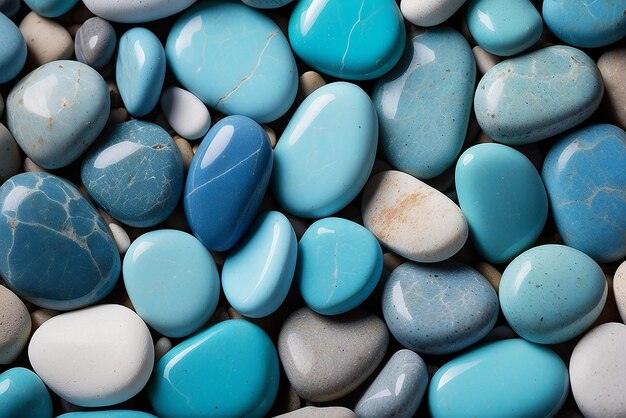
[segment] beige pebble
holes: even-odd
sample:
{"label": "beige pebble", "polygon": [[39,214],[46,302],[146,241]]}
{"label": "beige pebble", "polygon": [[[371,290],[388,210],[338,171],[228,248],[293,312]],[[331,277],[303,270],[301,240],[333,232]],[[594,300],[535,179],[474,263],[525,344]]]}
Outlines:
{"label": "beige pebble", "polygon": [[396,268],[407,261],[406,259],[392,252],[386,252],[383,256],[383,262],[384,268],[391,272]]}
{"label": "beige pebble", "polygon": [[200,143],[196,143],[195,145],[194,143],[192,150],[194,154],[194,156],[197,151],[199,147]]}
{"label": "beige pebble", "polygon": [[167,219],[166,223],[170,228],[186,232],[191,232],[185,216],[184,210],[182,206],[177,206]]}
{"label": "beige pebble", "polygon": [[30,314],[32,326],[31,335],[45,322],[51,318],[59,314],[59,312],[53,310],[47,309],[40,309],[35,311]]}
{"label": "beige pebble", "polygon": [[29,339],[31,327],[31,319],[27,308],[17,295],[4,286],[0,286],[0,364],[10,364],[19,356]]}
{"label": "beige pebble", "polygon": [[626,129],[626,47],[622,47],[616,49],[610,50],[602,54],[598,60],[597,65],[602,75],[605,87],[604,102],[605,107],[611,114],[617,123],[622,129]]}
{"label": "beige pebble", "polygon": [[314,71],[307,71],[300,76],[299,88],[298,93],[302,100],[319,88],[325,85],[327,83],[320,74]]}
{"label": "beige pebble", "polygon": [[268,136],[269,140],[270,140],[270,144],[272,148],[275,148],[277,141],[277,137],[275,131],[270,127],[266,125],[263,125],[263,128]]}
{"label": "beige pebble", "polygon": [[173,345],[170,339],[166,337],[163,336],[156,341],[154,350],[155,354],[155,361],[157,361],[163,357],[166,353],[172,349]]}
{"label": "beige pebble", "polygon": [[283,414],[277,416],[274,418],[357,418],[356,414],[348,408],[335,406],[323,407],[308,406]]}
{"label": "beige pebble", "polygon": [[69,32],[62,26],[54,21],[38,15],[34,12],[30,12],[22,21],[19,26],[21,32],[27,45],[28,53],[28,60],[27,65],[33,69],[49,62],[57,60],[70,59],[74,51],[74,44]]}
{"label": "beige pebble", "polygon": [[489,263],[481,261],[475,265],[475,269],[488,280],[497,293],[499,291],[499,287],[502,276],[502,273]]}
{"label": "beige pebble", "polygon": [[128,113],[126,109],[122,107],[118,107],[120,108],[115,108],[110,111],[109,120],[108,118],[107,125],[111,125],[128,121],[130,118]]}
{"label": "beige pebble", "polygon": [[620,265],[615,272],[613,279],[613,287],[614,297],[622,322],[626,322],[626,260],[620,264]]}
{"label": "beige pebble", "polygon": [[183,162],[184,169],[186,172],[189,168],[194,155],[193,150],[191,145],[188,141],[183,138],[179,136],[174,136],[174,140],[181,154]]}
{"label": "beige pebble", "polygon": [[117,247],[120,254],[125,254],[129,247],[131,243],[129,236],[126,232],[119,224],[115,223],[109,223],[108,225]]}
{"label": "beige pebble", "polygon": [[480,74],[484,74],[488,71],[494,66],[503,60],[503,58],[492,54],[486,51],[477,45],[472,50],[477,66],[477,68]]}
{"label": "beige pebble", "polygon": [[23,168],[25,172],[47,172],[49,171],[35,164],[30,158],[26,157],[23,164]]}

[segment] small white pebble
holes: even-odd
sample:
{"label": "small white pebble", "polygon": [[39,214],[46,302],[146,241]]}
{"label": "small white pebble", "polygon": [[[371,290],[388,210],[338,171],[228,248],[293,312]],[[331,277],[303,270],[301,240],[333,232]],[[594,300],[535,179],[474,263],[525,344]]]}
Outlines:
{"label": "small white pebble", "polygon": [[108,225],[117,246],[118,250],[120,254],[125,254],[131,244],[130,239],[128,235],[124,229],[120,225],[113,223],[109,223]]}
{"label": "small white pebble", "polygon": [[167,121],[174,131],[184,138],[192,140],[200,138],[206,134],[211,124],[211,116],[203,102],[190,92],[179,87],[173,86],[164,91],[161,97],[161,107]]}

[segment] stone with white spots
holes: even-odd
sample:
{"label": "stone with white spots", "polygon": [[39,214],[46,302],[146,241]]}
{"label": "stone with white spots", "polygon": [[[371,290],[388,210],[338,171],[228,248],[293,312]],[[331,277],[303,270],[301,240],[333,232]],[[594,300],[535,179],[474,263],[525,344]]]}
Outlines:
{"label": "stone with white spots", "polygon": [[94,14],[104,19],[115,22],[126,23],[139,23],[152,21],[171,16],[184,10],[196,2],[198,0],[82,0],[86,7]]}
{"label": "stone with white spots", "polygon": [[188,91],[179,87],[173,86],[164,91],[161,97],[161,107],[166,118],[172,129],[182,137],[191,140],[199,139],[207,133],[211,123],[211,118],[208,110],[201,100]]}
{"label": "stone with white spots", "polygon": [[425,27],[429,27],[439,25],[449,18],[464,4],[466,0],[402,0],[400,5],[403,16],[410,22],[418,26]]}

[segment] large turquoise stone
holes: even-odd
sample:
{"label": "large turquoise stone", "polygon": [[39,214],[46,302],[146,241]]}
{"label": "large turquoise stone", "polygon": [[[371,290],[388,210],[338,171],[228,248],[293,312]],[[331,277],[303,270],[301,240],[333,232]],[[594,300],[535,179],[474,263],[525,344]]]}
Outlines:
{"label": "large turquoise stone", "polygon": [[402,58],[395,68],[375,83],[372,97],[378,116],[380,131],[380,147],[387,161],[397,169],[421,179],[429,179],[442,173],[456,161],[465,139],[470,115],[475,79],[476,67],[470,47],[463,36],[450,28],[438,27],[418,33],[408,41]]}
{"label": "large turquoise stone", "polygon": [[287,40],[280,29],[271,19],[260,12],[239,2],[217,1],[203,1],[185,12],[174,25],[168,37],[166,48],[167,59],[171,69],[181,83],[208,105],[223,113],[245,115],[261,123],[273,121],[283,115],[291,107],[297,92],[298,74],[294,58]]}
{"label": "large turquoise stone", "polygon": [[272,341],[261,328],[245,320],[229,320],[220,323],[184,341],[165,354],[156,364],[152,379],[148,387],[148,397],[158,416],[162,418],[223,417],[263,417],[270,409],[277,395],[279,379],[279,366],[278,355]]}
{"label": "large turquoise stone", "polygon": [[0,418],[15,418],[19,417],[38,418],[48,418],[52,417],[52,402],[46,386],[36,374],[28,369],[20,367],[16,367],[7,370],[0,374]]}
{"label": "large turquoise stone", "polygon": [[0,12],[0,45],[3,45],[0,49],[0,84],[6,83],[18,75],[24,66],[27,56],[27,48],[23,37],[18,27],[4,14]]}

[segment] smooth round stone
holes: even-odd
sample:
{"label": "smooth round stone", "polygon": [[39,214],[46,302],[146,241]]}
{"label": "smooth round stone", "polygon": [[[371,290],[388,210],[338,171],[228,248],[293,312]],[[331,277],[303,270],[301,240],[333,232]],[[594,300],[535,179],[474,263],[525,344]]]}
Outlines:
{"label": "smooth round stone", "polygon": [[20,147],[35,164],[47,169],[55,169],[68,165],[80,157],[102,131],[108,118],[110,109],[110,95],[104,79],[91,67],[75,61],[56,61],[41,66],[22,79],[11,91],[7,99],[7,117],[8,127]]}
{"label": "smooth round stone", "polygon": [[104,67],[112,59],[117,43],[117,37],[114,29],[110,23],[103,19],[98,17],[92,17],[84,22],[80,27],[75,36],[74,45],[75,54],[77,60],[97,69]]}
{"label": "smooth round stone", "polygon": [[397,254],[410,260],[428,263],[443,261],[453,256],[462,248],[468,238],[468,226],[464,216],[459,207],[442,193],[409,175],[400,171],[388,170],[374,175],[365,187],[362,198],[361,207],[364,226],[374,234],[383,245]]}
{"label": "smooth round stone", "polygon": [[272,177],[272,189],[279,204],[289,213],[306,218],[322,218],[333,214],[347,206],[358,194],[366,182],[374,163],[378,139],[378,126],[375,109],[368,95],[358,86],[345,82],[335,82],[318,88],[304,100],[290,120],[275,148],[275,165]]}
{"label": "smooth round stone", "polygon": [[165,76],[166,64],[165,52],[159,39],[150,31],[144,28],[133,28],[123,34],[120,39],[116,65],[116,82],[125,107],[130,114],[137,117],[142,117],[151,112],[159,100]]}
{"label": "smooth round stone", "polygon": [[154,415],[149,413],[137,411],[127,410],[102,410],[100,411],[84,411],[72,412],[64,414],[57,416],[57,418],[158,418]]}
{"label": "smooth round stone", "polygon": [[15,17],[20,10],[21,0],[0,0],[0,13],[2,13],[9,17]]}
{"label": "smooth round stone", "polygon": [[2,47],[0,50],[0,84],[6,83],[18,75],[22,69],[26,61],[27,55],[27,49],[25,41],[20,31],[13,21],[0,11],[0,44]]}
{"label": "smooth round stone", "polygon": [[495,324],[499,311],[498,298],[493,288],[485,278],[472,268],[453,261],[438,264],[424,265],[409,262],[395,268],[385,283],[382,302],[384,318],[390,331],[402,345],[417,352],[428,354],[446,354],[458,351],[479,341],[489,333]]}
{"label": "smooth round stone", "polygon": [[626,129],[626,74],[623,70],[626,66],[626,47],[622,47],[607,51],[601,55],[597,62],[597,65],[602,75],[605,88],[604,100],[610,113],[615,121],[622,129]]}
{"label": "smooth round stone", "polygon": [[548,203],[545,189],[540,176],[532,162],[519,151],[503,145],[492,143],[486,143],[473,146],[464,152],[458,160],[455,174],[456,188],[460,207],[467,219],[472,239],[476,248],[487,261],[494,263],[502,263],[510,260],[526,249],[537,239],[545,224],[548,212]]}
{"label": "smooth round stone", "polygon": [[[30,12],[20,23],[19,28],[27,45],[28,53],[29,68],[33,68],[58,60],[67,60],[71,59],[74,51],[72,38],[68,31],[61,25],[55,21],[38,15],[34,12]],[[70,89],[66,91],[74,91]]]}
{"label": "smooth round stone", "polygon": [[0,253],[5,254],[0,260],[0,273],[8,286],[21,297],[41,307],[56,310],[70,310],[90,305],[106,296],[114,286],[120,273],[120,261],[118,251],[105,223],[99,214],[75,187],[65,180],[50,174],[30,172],[16,175],[0,186]]}
{"label": "smooth round stone", "polygon": [[161,97],[161,107],[166,118],[170,126],[181,136],[187,139],[192,140],[198,139],[204,136],[207,132],[211,123],[211,117],[208,110],[201,100],[188,91],[178,87],[172,86],[165,90]]}
{"label": "smooth round stone", "polygon": [[356,414],[350,410],[344,407],[320,407],[309,406],[276,416],[273,418],[359,418]]}
{"label": "smooth round stone", "polygon": [[176,230],[155,230],[142,235],[132,243],[124,259],[123,274],[126,291],[138,315],[149,325],[163,335],[170,337],[181,337],[186,336],[199,329],[213,314],[217,305],[220,288],[218,272],[212,256],[196,238],[184,232]]}
{"label": "smooth round stone", "polygon": [[616,126],[605,124],[595,124],[569,133],[556,142],[547,155],[543,166],[542,175],[548,194],[553,217],[559,233],[565,244],[584,252],[599,262],[609,262],[616,261],[626,256],[626,170],[626,132]]}
{"label": "smooth round stone", "polygon": [[604,89],[600,72],[592,59],[582,51],[568,46],[551,46],[503,61],[491,68],[479,82],[474,99],[474,108],[477,120],[484,132],[493,140],[510,145],[519,145],[535,142],[561,133],[579,124],[593,114],[600,104]]}
{"label": "smooth round stone", "polygon": [[271,176],[273,161],[273,154],[267,135],[261,126],[253,120],[245,116],[229,116],[221,120],[212,127],[202,141],[192,160],[185,186],[183,202],[187,221],[192,231],[209,250],[224,251],[231,249],[241,238],[252,223],[259,208]]}
{"label": "smooth round stone", "polygon": [[[293,102],[297,93],[298,75],[295,61],[289,44],[281,30],[271,19],[260,12],[239,2],[213,1],[199,3],[184,14],[177,20],[169,34],[166,46],[166,53],[170,68],[182,85],[208,105],[223,113],[245,115],[261,123],[271,122],[285,114]],[[217,59],[205,59],[205,57],[214,57]]]}
{"label": "smooth round stone", "polygon": [[305,307],[292,313],[283,324],[279,335],[278,348],[282,366],[293,388],[300,397],[313,402],[323,402],[335,400],[353,391],[373,373],[383,358],[388,345],[389,336],[384,322],[376,316],[358,309],[346,314],[335,317],[322,316]]}
{"label": "smooth round stone", "polygon": [[301,0],[296,4],[289,21],[289,41],[295,53],[306,63],[314,69],[338,78],[352,80],[367,80],[379,77],[395,66],[401,56],[405,43],[405,28],[401,13],[394,0],[380,0],[373,2],[354,0],[329,1]]}
{"label": "smooth round stone", "polygon": [[0,184],[19,172],[22,164],[19,148],[12,134],[4,125],[0,123]]}
{"label": "smooth round stone", "polygon": [[301,294],[305,302],[312,310],[324,315],[337,315],[352,310],[368,298],[378,283],[382,273],[383,259],[382,250],[375,236],[363,226],[343,218],[324,218],[312,224],[302,237],[298,245],[298,260],[295,276]]}
{"label": "smooth round stone", "polygon": [[175,1],[167,0],[119,0],[115,1],[107,0],[82,0],[86,7],[94,14],[109,21],[124,23],[142,23],[157,20],[174,15],[184,10],[198,0],[179,0]]}
{"label": "smooth round stone", "polygon": [[239,313],[248,317],[257,318],[269,315],[278,309],[285,299],[288,293],[293,279],[298,251],[298,242],[292,226],[288,219],[280,212],[270,211],[260,215],[238,245],[228,253],[222,269],[222,284],[225,296],[233,308]]}
{"label": "smooth round stone", "polygon": [[507,1],[495,0],[471,0],[468,4],[466,15],[469,31],[476,42],[485,50],[493,54],[501,56],[509,56],[517,54],[533,46],[541,37],[543,29],[543,21],[541,16],[530,0],[511,0]]}
{"label": "smooth round stone", "polygon": [[282,7],[292,2],[294,0],[242,0],[243,3],[249,6],[262,9],[272,9]]}
{"label": "smooth round stone", "polygon": [[32,336],[28,350],[29,359],[35,371],[49,388],[66,401],[79,406],[92,407],[113,405],[127,400],[136,395],[146,384],[152,371],[154,360],[154,350],[149,329],[137,314],[122,305],[100,305],[55,316],[42,324]]}
{"label": "smooth round stone", "polygon": [[464,4],[466,0],[401,0],[400,6],[403,16],[410,22],[418,26],[425,27],[429,27],[438,25],[444,22],[449,18]]}
{"label": "smooth round stone", "polygon": [[613,291],[616,304],[618,311],[623,322],[626,321],[626,260],[619,265],[619,266],[615,272],[613,280]]}
{"label": "smooth round stone", "polygon": [[578,250],[561,245],[542,245],[526,251],[514,259],[507,267],[503,273],[499,288],[500,305],[508,323],[518,335],[529,341],[545,344],[558,344],[569,340],[579,335],[592,325],[601,313],[606,301],[608,288],[603,271],[590,257]]}
{"label": "smooth round stone", "polygon": [[278,356],[271,340],[261,328],[245,320],[227,320],[211,327],[182,342],[163,356],[155,366],[155,372],[148,389],[148,397],[158,416],[163,418],[214,417],[234,416],[263,417],[269,411],[277,395],[279,380],[279,365]]}
{"label": "smooth round stone", "polygon": [[78,0],[23,0],[30,9],[36,13],[41,16],[52,18],[58,17],[66,13],[75,6]]}
{"label": "smooth round stone", "polygon": [[393,355],[356,404],[355,411],[356,415],[361,418],[410,418],[414,416],[422,400],[428,385],[428,371],[426,365],[420,356],[410,350],[402,349]]}
{"label": "smooth round stone", "polygon": [[161,127],[153,123],[137,120],[133,120],[111,126],[84,156],[81,169],[81,178],[91,197],[112,217],[133,227],[147,227],[156,225],[166,220],[176,207],[182,193],[184,172],[181,154],[170,135]]}
{"label": "smooth round stone", "polygon": [[[31,328],[31,322],[29,313],[25,305],[13,292],[5,287],[0,285],[0,364],[10,364],[19,356],[29,339]],[[0,394],[0,405],[2,403]],[[0,388],[2,384],[0,381]]]}
{"label": "smooth round stone", "polygon": [[411,38],[398,65],[389,73],[377,81],[373,88],[372,99],[377,111],[380,129],[380,143],[383,154],[389,163],[399,170],[421,179],[428,179],[440,175],[455,162],[464,142],[467,131],[475,82],[476,67],[469,45],[462,35],[450,28],[440,27],[421,32]]}
{"label": "smooth round stone", "polygon": [[0,417],[5,418],[19,417],[38,418],[48,418],[52,417],[53,411],[51,398],[46,387],[39,377],[29,369],[19,367],[15,367],[7,370],[0,374]]}

